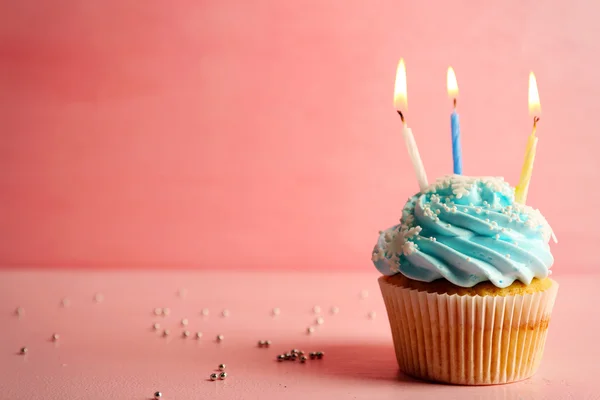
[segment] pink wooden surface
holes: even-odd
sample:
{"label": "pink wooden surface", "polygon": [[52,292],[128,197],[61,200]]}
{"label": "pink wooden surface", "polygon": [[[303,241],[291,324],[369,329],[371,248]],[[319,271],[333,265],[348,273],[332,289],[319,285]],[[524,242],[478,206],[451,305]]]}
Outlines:
{"label": "pink wooden surface", "polygon": [[[467,174],[499,174],[516,183],[531,122],[527,114],[527,77],[530,69],[537,73],[543,111],[530,201],[548,217],[562,241],[554,254],[569,271],[595,271],[596,254],[578,250],[598,243],[600,231],[590,225],[600,217],[600,191],[586,188],[586,183],[599,181],[598,136],[595,131],[599,92],[597,22],[600,3],[586,0],[568,2],[470,1],[258,0],[95,0],[80,1],[0,0],[0,265],[228,268],[363,269],[377,232],[398,219],[403,201],[417,188],[401,138],[398,118],[391,106],[396,62],[403,55],[408,67],[409,119],[431,179],[451,171],[449,120],[450,105],[445,92],[446,67],[453,65],[458,76],[465,170]],[[573,220],[573,200],[587,218]],[[574,201],[570,193],[583,190]]]}
{"label": "pink wooden surface", "polygon": [[[513,400],[548,399],[600,399],[600,389],[597,384],[600,349],[597,345],[598,311],[593,305],[600,275],[564,276],[552,320],[543,364],[537,375],[528,381],[503,386],[481,387],[456,387],[419,382],[398,374],[387,320],[374,273],[326,274],[297,273],[121,272],[73,272],[5,271],[0,274],[0,325],[2,329],[0,344],[0,399],[28,399],[62,400],[71,399],[149,399],[156,390],[162,391],[165,400],[182,399],[365,399],[509,399]],[[292,348],[326,351],[325,359],[304,364],[274,361],[276,355]],[[325,323],[311,336],[307,336],[304,329],[316,319],[311,310],[316,304],[322,307]],[[203,331],[204,337],[200,340],[181,338],[180,318],[188,318],[190,332]],[[225,381],[211,382],[206,379],[219,363],[226,363],[229,376]],[[171,330],[171,336],[166,339],[150,329],[154,321]],[[170,307],[169,317],[154,317],[154,307]],[[262,339],[273,341],[271,349],[258,349],[255,343]],[[12,313],[18,305],[24,308],[24,314],[20,319]],[[53,332],[61,335],[56,345],[49,340]],[[274,318],[270,312],[273,307],[280,307],[281,314]],[[23,345],[29,348],[27,356],[16,354]],[[200,310],[206,307],[211,312],[207,318],[200,316]],[[93,300],[96,293],[102,293],[105,299],[99,303]],[[70,299],[70,307],[59,306],[63,297]],[[226,307],[231,315],[225,319],[218,314]],[[215,343],[215,336],[220,333],[226,337],[222,343]],[[331,306],[339,307],[339,313],[333,317],[329,312]],[[372,310],[378,314],[374,320],[366,317]],[[370,295],[363,299],[359,294],[365,288]],[[188,290],[182,298],[177,293],[182,287]]]}

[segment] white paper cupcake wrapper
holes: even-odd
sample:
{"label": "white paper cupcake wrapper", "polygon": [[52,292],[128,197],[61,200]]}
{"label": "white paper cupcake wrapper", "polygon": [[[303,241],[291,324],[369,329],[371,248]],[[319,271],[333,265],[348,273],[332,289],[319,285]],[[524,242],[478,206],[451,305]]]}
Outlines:
{"label": "white paper cupcake wrapper", "polygon": [[473,385],[500,384],[526,379],[536,372],[542,357],[550,317],[559,286],[554,280],[549,289],[538,293],[510,296],[465,296],[429,293],[390,284],[382,276],[379,281],[390,322],[396,355],[400,369],[406,374],[423,379],[454,384]]}

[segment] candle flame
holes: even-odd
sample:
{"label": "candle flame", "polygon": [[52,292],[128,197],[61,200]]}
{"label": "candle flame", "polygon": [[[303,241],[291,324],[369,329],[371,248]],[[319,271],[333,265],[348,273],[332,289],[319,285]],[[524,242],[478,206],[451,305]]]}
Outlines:
{"label": "candle flame", "polygon": [[529,77],[528,103],[529,107],[529,112],[530,116],[534,117],[538,117],[541,113],[541,107],[537,84],[535,76],[533,72],[530,72]]}
{"label": "candle flame", "polygon": [[407,111],[407,91],[406,70],[404,60],[401,58],[398,64],[395,83],[394,94],[394,105],[397,111]]}
{"label": "candle flame", "polygon": [[447,73],[447,89],[449,98],[454,99],[458,97],[459,90],[458,92],[458,87],[455,73],[452,67],[449,67]]}

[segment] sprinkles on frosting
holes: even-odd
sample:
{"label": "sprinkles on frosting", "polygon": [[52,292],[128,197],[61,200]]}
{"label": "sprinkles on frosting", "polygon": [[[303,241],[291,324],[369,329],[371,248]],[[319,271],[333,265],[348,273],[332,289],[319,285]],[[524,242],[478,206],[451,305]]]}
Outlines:
{"label": "sprinkles on frosting", "polygon": [[[438,179],[422,192],[408,199],[403,209],[400,224],[382,234],[384,240],[379,242],[371,255],[374,263],[387,259],[389,268],[394,272],[399,272],[404,259],[419,251],[419,246],[415,242],[422,239],[426,239],[427,246],[445,246],[438,240],[447,237],[486,237],[519,249],[519,239],[538,240],[547,243],[552,235],[552,230],[547,221],[538,210],[526,205],[514,203],[515,191],[502,177],[471,177],[460,175],[449,175]],[[469,234],[469,227],[477,221],[481,223]],[[500,254],[500,256],[510,260],[510,254]],[[489,230],[489,235],[482,231],[486,225]],[[454,218],[462,218],[457,226]],[[466,257],[471,262],[472,257]]]}

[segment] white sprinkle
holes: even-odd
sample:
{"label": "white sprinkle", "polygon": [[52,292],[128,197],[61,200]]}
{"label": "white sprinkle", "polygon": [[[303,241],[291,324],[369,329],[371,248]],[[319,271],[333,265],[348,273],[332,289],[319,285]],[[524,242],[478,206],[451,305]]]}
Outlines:
{"label": "white sprinkle", "polygon": [[495,236],[495,239],[499,239],[500,237],[499,233],[498,235],[497,233]]}
{"label": "white sprinkle", "polygon": [[483,211],[482,210],[480,207],[477,207],[475,210],[476,213],[479,214]]}
{"label": "white sprinkle", "polygon": [[469,262],[471,261],[471,258],[470,257],[466,257],[466,261]]}
{"label": "white sprinkle", "polygon": [[57,341],[59,339],[59,335],[55,333],[52,335],[52,340],[55,341]]}
{"label": "white sprinkle", "polygon": [[470,201],[469,206],[473,207],[475,205],[471,202]]}
{"label": "white sprinkle", "polygon": [[222,314],[222,317],[228,317],[230,315],[230,311],[228,309],[224,309],[221,314]]}
{"label": "white sprinkle", "polygon": [[209,314],[209,310],[208,308],[204,308],[201,310],[201,314],[204,316],[208,316]]}
{"label": "white sprinkle", "polygon": [[63,298],[61,301],[62,308],[63,307],[68,307],[70,304],[70,300],[67,298]]}
{"label": "white sprinkle", "polygon": [[202,336],[203,335],[202,332],[196,332],[196,339],[200,339]]}
{"label": "white sprinkle", "polygon": [[470,210],[466,207],[464,207],[464,211],[467,212]]}
{"label": "white sprinkle", "polygon": [[170,313],[170,309],[168,308],[163,308],[162,312],[163,316],[168,316]]}
{"label": "white sprinkle", "polygon": [[324,319],[322,317],[318,317],[315,322],[316,322],[317,325],[322,325],[324,323]]}
{"label": "white sprinkle", "polygon": [[491,221],[489,220],[491,219],[487,218],[484,220],[489,223]]}
{"label": "white sprinkle", "polygon": [[450,224],[446,224],[446,227],[450,228],[452,226]]}
{"label": "white sprinkle", "polygon": [[22,316],[24,313],[24,309],[22,307],[18,307],[15,311],[15,314],[19,316]]}
{"label": "white sprinkle", "polygon": [[311,334],[315,332],[315,328],[311,326],[306,328],[308,329],[306,330],[307,334],[311,335]]}
{"label": "white sprinkle", "polygon": [[95,293],[94,300],[97,304],[98,303],[102,302],[104,299],[104,297],[102,293],[97,293],[96,295]]}
{"label": "white sprinkle", "polygon": [[187,289],[183,288],[180,288],[178,291],[178,296],[180,297],[184,297],[187,293]]}
{"label": "white sprinkle", "polygon": [[321,307],[317,305],[315,305],[312,310],[315,314],[317,314],[321,313]]}
{"label": "white sprinkle", "polygon": [[510,258],[509,259],[511,258],[510,254],[506,254],[506,258]]}
{"label": "white sprinkle", "polygon": [[189,322],[187,318],[183,318],[181,321],[181,325],[183,326],[187,326]]}
{"label": "white sprinkle", "polygon": [[272,309],[272,314],[275,316],[280,315],[280,308],[276,307]]}
{"label": "white sprinkle", "polygon": [[501,232],[505,232],[505,228],[501,228],[500,230]]}
{"label": "white sprinkle", "polygon": [[171,332],[167,329],[166,328],[163,332],[163,336],[165,336],[165,337],[169,335],[170,333]]}
{"label": "white sprinkle", "polygon": [[436,209],[435,212],[435,213],[439,215],[441,212],[441,210],[440,209]]}
{"label": "white sprinkle", "polygon": [[157,317],[158,316],[162,315],[162,308],[156,308],[154,309],[154,313]]}
{"label": "white sprinkle", "polygon": [[367,298],[369,295],[369,294],[368,290],[364,289],[360,291],[360,297],[363,299]]}
{"label": "white sprinkle", "polygon": [[217,338],[216,338],[218,342],[220,342],[224,340],[224,336],[221,334],[217,335]]}
{"label": "white sprinkle", "polygon": [[518,246],[518,242],[516,241],[514,241],[513,244],[517,246]]}
{"label": "white sprinkle", "polygon": [[434,241],[434,237],[429,237],[429,239],[432,243]]}
{"label": "white sprinkle", "polygon": [[370,311],[368,315],[369,319],[371,319],[372,320],[376,318],[376,313],[375,311],[371,311],[371,313]]}
{"label": "white sprinkle", "polygon": [[159,330],[160,328],[160,324],[158,323],[154,323],[153,325],[153,329],[155,330]]}
{"label": "white sprinkle", "polygon": [[185,330],[182,332],[182,336],[185,338],[189,337],[190,333],[189,331]]}
{"label": "white sprinkle", "polygon": [[330,313],[334,315],[339,313],[339,308],[336,306],[332,306],[330,310]]}

